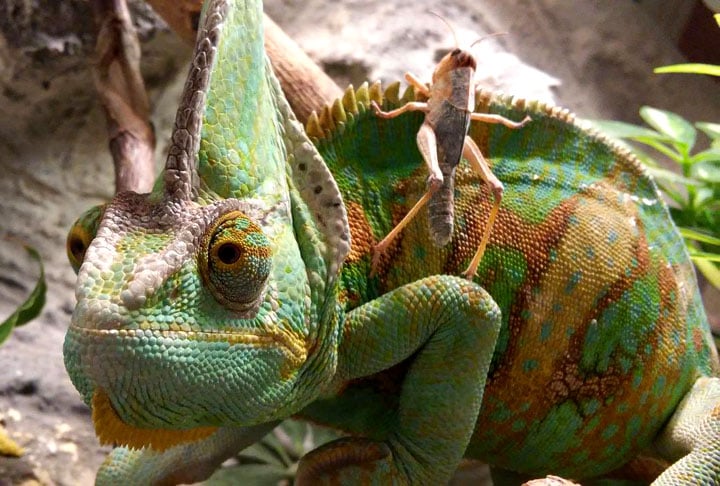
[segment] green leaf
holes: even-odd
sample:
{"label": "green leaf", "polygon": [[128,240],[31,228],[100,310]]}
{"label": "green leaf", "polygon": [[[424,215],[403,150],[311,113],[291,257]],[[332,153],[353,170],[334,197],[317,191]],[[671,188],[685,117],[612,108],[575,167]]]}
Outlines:
{"label": "green leaf", "polygon": [[714,140],[716,139],[720,139],[720,124],[716,123],[704,122],[698,122],[694,125],[706,134],[709,138]]}
{"label": "green leaf", "polygon": [[667,141],[668,137],[653,130],[640,126],[628,123],[610,120],[584,120],[597,130],[613,138],[628,138],[632,139],[640,137],[654,138],[660,140]]}
{"label": "green leaf", "polygon": [[702,162],[694,166],[693,174],[696,179],[706,184],[716,184],[720,183],[720,160],[713,160]]}
{"label": "green leaf", "polygon": [[686,155],[687,151],[684,145],[672,140],[668,140],[664,143],[654,138],[642,137],[638,137],[633,139],[635,141],[646,145],[652,148],[658,152],[666,156],[677,163],[677,164],[682,166]]}
{"label": "green leaf", "polygon": [[261,440],[263,441],[254,444],[245,449],[238,455],[238,459],[241,463],[246,464],[256,463],[261,464],[273,465],[284,468],[288,464],[278,453],[276,448],[272,444],[268,444],[266,440]]}
{"label": "green leaf", "polygon": [[720,254],[706,252],[690,249],[689,253],[692,260],[697,264],[698,261],[702,261],[720,263]]}
{"label": "green leaf", "polygon": [[39,254],[35,249],[27,245],[23,245],[30,257],[38,262],[40,272],[39,277],[34,289],[29,296],[4,322],[0,323],[0,344],[7,339],[14,328],[23,325],[38,316],[44,306],[46,298],[46,286],[44,268]]}
{"label": "green leaf", "polygon": [[720,147],[714,147],[697,153],[690,158],[693,164],[700,162],[720,162]]}
{"label": "green leaf", "polygon": [[655,178],[678,184],[681,184],[685,186],[696,186],[701,183],[697,180],[686,177],[673,171],[657,167],[646,167],[647,171]]}
{"label": "green leaf", "polygon": [[677,114],[647,106],[643,106],[640,110],[640,115],[646,123],[659,132],[666,135],[675,141],[683,144],[687,153],[694,146],[696,137],[696,130],[689,122]]}
{"label": "green leaf", "polygon": [[711,285],[717,289],[720,289],[720,269],[714,262],[703,259],[695,259],[691,254],[691,259],[692,257],[696,267],[703,275]]}
{"label": "green leaf", "polygon": [[669,73],[678,73],[699,74],[715,76],[720,76],[720,66],[708,64],[696,63],[687,63],[683,64],[679,64],[660,67],[654,69],[654,73],[658,74]]}
{"label": "green leaf", "polygon": [[285,470],[273,465],[263,464],[247,464],[245,465],[238,465],[222,468],[213,474],[209,479],[202,483],[205,486],[232,486],[236,485],[251,486],[277,486],[283,479],[290,479],[290,474]]}
{"label": "green leaf", "polygon": [[684,238],[703,243],[720,246],[720,238],[713,236],[703,232],[688,228],[684,227],[679,227],[678,229],[680,233]]}

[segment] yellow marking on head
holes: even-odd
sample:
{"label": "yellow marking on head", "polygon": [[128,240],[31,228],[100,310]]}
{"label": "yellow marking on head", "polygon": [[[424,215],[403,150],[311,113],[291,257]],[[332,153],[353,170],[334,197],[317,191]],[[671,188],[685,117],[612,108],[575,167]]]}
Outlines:
{"label": "yellow marking on head", "polygon": [[135,427],[123,422],[114,409],[107,394],[98,387],[93,394],[92,403],[92,417],[97,436],[101,444],[108,445],[124,446],[135,449],[140,449],[146,447],[156,451],[162,451],[174,446],[185,443],[198,441],[206,438],[216,431],[218,427],[201,427],[183,430],[159,429],[148,429]]}
{"label": "yellow marking on head", "polygon": [[[226,343],[231,346],[236,345],[247,345],[259,349],[278,349],[283,353],[284,363],[280,371],[283,378],[287,378],[297,371],[307,360],[309,345],[304,337],[285,326],[278,325],[262,329],[244,330],[227,328],[223,330],[205,332],[196,330],[185,331],[181,330],[157,331],[163,336],[177,338],[182,338],[193,341],[204,342],[219,342]],[[145,323],[141,328],[150,329],[149,323]]]}

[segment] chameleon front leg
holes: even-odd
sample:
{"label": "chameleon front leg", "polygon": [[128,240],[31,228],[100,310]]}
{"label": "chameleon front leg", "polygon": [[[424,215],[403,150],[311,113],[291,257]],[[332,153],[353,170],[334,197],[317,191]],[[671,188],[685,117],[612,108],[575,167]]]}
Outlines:
{"label": "chameleon front leg", "polygon": [[301,462],[296,484],[443,484],[449,479],[463,455],[473,432],[481,404],[489,366],[501,324],[500,310],[489,294],[473,282],[454,276],[432,276],[403,286],[353,310],[347,316],[339,351],[338,378],[345,381],[376,373],[414,356],[404,379],[395,421],[382,440],[348,438],[328,444],[308,454]]}
{"label": "chameleon front leg", "polygon": [[279,422],[272,422],[251,427],[223,427],[205,439],[176,446],[161,452],[144,449],[139,450],[117,447],[107,457],[99,469],[96,480],[96,486],[107,485],[129,484],[136,485],[164,485],[193,483],[207,479],[225,460],[259,440],[276,426]]}
{"label": "chameleon front leg", "polygon": [[657,449],[664,458],[674,462],[652,485],[713,485],[720,484],[720,377],[703,377],[698,379],[687,395],[680,404],[663,431],[656,444]]}

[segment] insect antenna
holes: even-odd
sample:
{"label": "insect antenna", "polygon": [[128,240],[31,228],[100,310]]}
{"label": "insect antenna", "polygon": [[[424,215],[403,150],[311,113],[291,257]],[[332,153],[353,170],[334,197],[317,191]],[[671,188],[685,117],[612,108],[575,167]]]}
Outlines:
{"label": "insect antenna", "polygon": [[488,34],[481,37],[472,42],[469,47],[471,48],[480,42],[489,38],[500,36],[509,34],[507,33],[509,32],[495,32],[497,33]]}
{"label": "insect antenna", "polygon": [[441,20],[442,22],[446,24],[452,34],[455,44],[455,48],[459,48],[459,44],[458,37],[457,37],[455,29],[449,21],[441,15],[433,11],[428,10],[428,13],[435,16]]}

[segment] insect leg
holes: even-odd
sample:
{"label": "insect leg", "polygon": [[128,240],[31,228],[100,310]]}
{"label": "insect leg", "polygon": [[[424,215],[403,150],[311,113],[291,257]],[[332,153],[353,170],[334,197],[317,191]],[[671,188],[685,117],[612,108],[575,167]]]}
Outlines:
{"label": "insect leg", "polygon": [[421,81],[412,74],[408,72],[404,74],[406,81],[415,88],[415,90],[419,92],[426,97],[430,98],[430,93],[429,89],[426,84]]}
{"label": "insect leg", "polygon": [[427,190],[403,218],[374,248],[371,266],[371,275],[376,274],[380,263],[380,258],[384,254],[391,243],[403,229],[415,217],[417,213],[429,200],[432,195],[443,184],[443,176],[438,163],[437,146],[437,142],[435,134],[431,126],[427,123],[423,123],[420,128],[417,135],[417,144],[422,156],[426,163],[430,173],[427,183]]}
{"label": "insect leg", "polygon": [[473,170],[478,173],[485,182],[490,186],[494,198],[494,202],[489,215],[487,224],[483,232],[480,244],[467,269],[462,275],[471,280],[475,275],[478,267],[483,255],[497,215],[499,210],[503,192],[503,186],[501,182],[492,172],[486,160],[473,140],[468,136],[466,136],[463,148],[463,157],[468,160]]}
{"label": "insect leg", "polygon": [[382,111],[378,104],[373,100],[371,104],[376,115],[382,118],[393,118],[398,116],[406,112],[411,111],[420,111],[427,112],[428,110],[427,104],[422,102],[409,102],[399,108],[386,112]]}
{"label": "insect leg", "polygon": [[516,122],[499,115],[494,114],[478,113],[474,112],[470,114],[471,120],[476,121],[480,121],[488,123],[499,123],[509,128],[515,129],[523,127],[527,123],[532,120],[528,115],[521,122]]}

